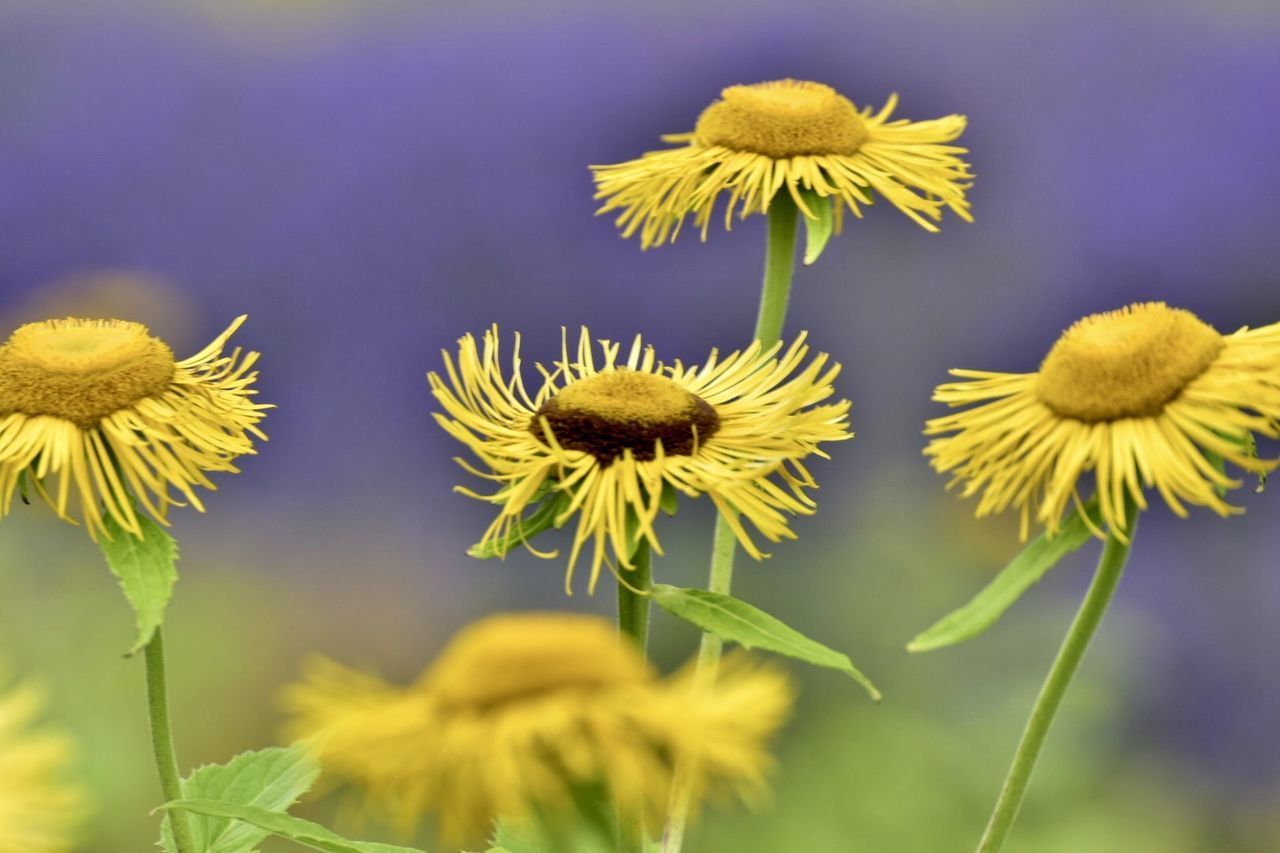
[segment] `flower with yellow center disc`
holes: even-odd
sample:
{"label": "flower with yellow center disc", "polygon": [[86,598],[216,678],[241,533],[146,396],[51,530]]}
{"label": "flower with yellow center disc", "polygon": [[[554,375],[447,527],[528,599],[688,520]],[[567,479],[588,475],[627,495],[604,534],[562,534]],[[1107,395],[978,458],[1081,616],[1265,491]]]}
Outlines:
{"label": "flower with yellow center disc", "polygon": [[1055,533],[1069,503],[1081,504],[1079,479],[1093,470],[1101,516],[1114,534],[1124,537],[1127,495],[1140,510],[1148,507],[1143,488],[1154,487],[1175,514],[1186,516],[1185,504],[1206,506],[1223,515],[1241,511],[1224,501],[1221,492],[1242,485],[1219,468],[1218,459],[1259,475],[1275,468],[1280,461],[1256,458],[1253,435],[1280,437],[1280,324],[1222,335],[1187,311],[1146,302],[1084,318],[1067,330],[1053,346],[1036,374],[1011,374],[953,370],[966,381],[941,385],[933,398],[953,406],[982,405],[927,422],[926,434],[937,435],[925,451],[939,471],[953,473],[965,496],[981,492],[978,516],[1013,508],[1021,512],[1024,539],[1032,517]]}
{"label": "flower with yellow center disc", "polygon": [[222,353],[228,339],[246,318],[240,317],[200,353],[178,362],[169,347],[140,324],[116,320],[61,319],[23,325],[0,347],[0,518],[10,513],[15,493],[29,485],[67,521],[80,516],[93,539],[105,530],[103,511],[128,533],[141,535],[133,500],[164,524],[169,505],[184,500],[202,511],[203,506],[193,487],[215,488],[205,472],[238,470],[231,460],[254,451],[251,437],[266,438],[256,426],[269,406],[253,403],[256,353]]}
{"label": "flower with yellow center disc", "polygon": [[765,774],[771,763],[764,744],[788,715],[794,697],[790,681],[779,669],[734,659],[713,685],[685,673],[663,680],[632,644],[620,639],[615,627],[598,617],[558,612],[493,615],[464,629],[413,685],[404,688],[323,659],[312,662],[304,681],[288,688],[289,736],[304,739],[316,752],[326,775],[365,790],[371,809],[388,815],[408,830],[422,815],[437,813],[442,837],[458,844],[483,838],[495,817],[558,816],[573,810],[575,787],[602,785],[615,809],[629,820],[642,820],[653,828],[665,810],[676,760],[686,760],[696,767],[698,795],[729,795],[751,800],[763,793]]}
{"label": "flower with yellow center disc", "polygon": [[39,691],[31,686],[23,686],[0,695],[0,853],[62,853],[73,849],[85,811],[83,793],[64,779],[73,751],[70,739],[58,733],[32,729],[31,724],[43,705]]}
{"label": "flower with yellow center disc", "polygon": [[767,212],[776,195],[785,189],[806,217],[817,218],[813,203],[833,204],[836,229],[840,229],[845,205],[858,218],[878,194],[929,231],[936,231],[944,207],[971,222],[966,194],[972,175],[961,156],[967,149],[948,145],[964,131],[966,119],[958,114],[921,122],[889,119],[898,102],[893,94],[879,112],[859,108],[828,85],[814,82],[787,79],[730,87],[700,115],[693,132],[663,136],[663,140],[684,146],[644,154],[638,159],[611,165],[593,166],[601,214],[618,210],[617,224],[625,238],[639,232],[643,249],[673,241],[689,214],[705,239],[717,200],[726,193],[725,226],[728,230],[736,207],[742,217]]}
{"label": "flower with yellow center disc", "polygon": [[585,545],[592,543],[590,590],[594,588],[609,549],[619,565],[630,569],[633,549],[641,537],[661,554],[654,524],[665,494],[709,495],[747,552],[759,560],[762,556],[741,521],[744,516],[771,542],[794,537],[786,516],[813,513],[815,505],[805,492],[817,485],[801,460],[810,455],[825,457],[818,444],[850,438],[847,401],[818,405],[834,394],[832,382],[839,370],[821,353],[800,369],[809,351],[802,335],[784,351],[779,344],[763,352],[757,344],[721,359],[714,350],[703,366],[663,365],[638,336],[624,357],[619,343],[600,341],[602,359],[596,360],[588,330],[583,329],[572,361],[566,337],[560,360],[551,371],[539,366],[545,381],[532,397],[522,383],[518,336],[509,379],[503,377],[496,326],[486,333],[482,349],[471,334],[461,339],[457,360],[445,352],[446,375],[429,374],[432,391],[445,411],[435,416],[446,431],[471,449],[487,471],[458,460],[466,469],[499,485],[492,495],[462,492],[502,506],[500,513],[484,535],[480,546],[520,535],[529,508],[540,501],[558,500],[557,527],[578,516],[566,580],[569,591],[574,566]]}

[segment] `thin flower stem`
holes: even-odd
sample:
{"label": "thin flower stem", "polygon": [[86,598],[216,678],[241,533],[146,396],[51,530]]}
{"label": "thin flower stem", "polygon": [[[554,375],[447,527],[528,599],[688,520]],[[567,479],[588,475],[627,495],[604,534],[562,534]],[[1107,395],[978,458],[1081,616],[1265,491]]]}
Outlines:
{"label": "thin flower stem", "polygon": [[633,569],[629,572],[626,584],[620,578],[617,584],[617,605],[619,632],[634,642],[642,654],[646,654],[649,629],[651,604],[647,592],[652,586],[651,551],[648,541],[642,538],[632,557]]}
{"label": "thin flower stem", "polygon": [[[651,603],[647,594],[652,586],[652,567],[651,548],[648,541],[641,538],[631,559],[633,566],[625,583],[620,576],[617,583],[617,608],[619,633],[637,646],[641,653],[647,657],[647,646],[649,630]],[[619,853],[643,853],[647,845],[642,822],[635,820],[628,821],[620,813],[617,818],[616,845]]]}
{"label": "thin flower stem", "polygon": [[[779,341],[784,324],[794,267],[798,209],[789,195],[780,192],[772,201],[769,212],[764,278],[754,338],[766,349]],[[681,850],[691,804],[694,769],[687,761],[677,765],[672,788],[667,820],[662,839],[661,853],[677,853]],[[723,515],[717,515],[708,585],[708,591],[728,595],[731,591],[736,538]],[[697,682],[703,684],[715,681],[722,654],[723,640],[710,633],[703,633],[696,670]]]}
{"label": "thin flower stem", "polygon": [[[153,752],[165,801],[170,802],[182,798],[181,781],[173,741],[168,704],[164,646],[161,628],[157,628],[151,640],[145,648],[146,679]],[[180,810],[172,810],[168,815],[177,853],[193,853],[197,850],[188,814]]]}
{"label": "thin flower stem", "polygon": [[798,208],[788,193],[778,193],[771,202],[768,217],[768,235],[766,248],[765,271],[755,332],[755,337],[766,350],[780,339],[784,325],[793,273],[796,244]]}
{"label": "thin flower stem", "polygon": [[1108,537],[1091,585],[1069,630],[1041,690],[1026,726],[992,815],[977,849],[978,853],[997,853],[1002,847],[1016,818],[1036,762],[1059,706],[1109,603],[1112,599],[1124,569],[1136,524],[1136,511],[1129,507],[1131,522],[1124,541],[1113,534]]}

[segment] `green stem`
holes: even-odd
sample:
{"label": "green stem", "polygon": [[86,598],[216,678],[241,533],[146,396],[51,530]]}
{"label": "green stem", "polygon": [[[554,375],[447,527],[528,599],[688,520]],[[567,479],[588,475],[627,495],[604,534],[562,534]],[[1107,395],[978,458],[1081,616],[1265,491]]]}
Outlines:
{"label": "green stem", "polygon": [[768,234],[766,247],[765,270],[754,338],[760,341],[762,348],[766,349],[779,341],[784,325],[794,267],[797,231],[798,208],[788,193],[778,193],[771,202],[768,217]]}
{"label": "green stem", "polygon": [[[173,741],[168,704],[164,646],[161,629],[157,628],[151,640],[145,648],[146,681],[153,752],[165,801],[169,802],[182,798],[181,781]],[[188,814],[179,810],[167,813],[177,853],[196,853],[196,846]]]}
{"label": "green stem", "polygon": [[642,654],[646,654],[649,629],[651,603],[647,593],[652,586],[651,551],[648,541],[642,538],[632,557],[633,569],[628,573],[625,584],[620,579],[617,584],[617,605],[619,632],[634,642]]}
{"label": "green stem", "polygon": [[[780,193],[772,200],[769,211],[764,276],[755,336],[765,350],[781,340],[794,268],[798,209],[788,193]],[[694,769],[685,761],[676,766],[667,818],[662,840],[661,853],[677,853],[681,850],[691,804]],[[708,585],[708,591],[727,595],[731,592],[736,538],[723,515],[717,515]],[[715,680],[723,650],[723,640],[710,633],[703,633],[695,675],[701,683]]]}
{"label": "green stem", "polygon": [[[652,571],[651,548],[648,541],[641,538],[631,559],[633,566],[624,583],[620,578],[617,583],[617,606],[619,633],[633,642],[642,654],[647,656],[647,645],[650,621],[651,601],[647,594],[652,586]],[[619,853],[643,853],[647,844],[641,821],[627,821],[619,815],[616,830],[616,845]]]}
{"label": "green stem", "polygon": [[[661,853],[680,853],[691,806],[693,776],[696,768],[685,761],[677,764],[673,782],[667,820],[662,839]],[[722,516],[717,515],[708,590],[726,595],[730,592],[736,545],[735,535]],[[721,638],[710,633],[702,634],[695,676],[701,684],[715,680],[724,644]]]}
{"label": "green stem", "polygon": [[[1093,580],[1042,687],[1017,749],[992,815],[977,849],[979,853],[997,853],[1002,847],[1016,818],[1036,762],[1059,706],[1094,634],[1116,590],[1131,547],[1113,533],[1107,540]],[[1136,524],[1135,513],[1126,537],[1131,543]]]}

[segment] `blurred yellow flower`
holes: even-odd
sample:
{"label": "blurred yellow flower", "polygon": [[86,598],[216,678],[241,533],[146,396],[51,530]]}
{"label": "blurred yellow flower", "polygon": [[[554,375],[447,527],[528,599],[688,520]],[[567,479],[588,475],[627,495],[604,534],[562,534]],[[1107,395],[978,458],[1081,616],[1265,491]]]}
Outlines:
{"label": "blurred yellow flower", "polygon": [[787,79],[730,87],[700,115],[693,132],[662,136],[663,140],[684,146],[646,153],[637,160],[593,167],[601,213],[620,211],[616,223],[626,238],[640,231],[643,249],[674,241],[686,216],[692,214],[704,240],[719,196],[729,193],[724,225],[728,230],[736,206],[741,217],[766,212],[778,192],[785,188],[805,216],[816,217],[800,189],[810,190],[833,207],[838,230],[845,207],[861,218],[861,205],[870,205],[877,193],[929,231],[936,231],[944,206],[971,222],[965,191],[971,186],[969,166],[960,157],[967,149],[948,145],[965,130],[966,118],[957,114],[926,121],[888,120],[898,102],[895,94],[878,113],[857,107],[829,86],[814,82]]}
{"label": "blurred yellow flower", "polygon": [[461,338],[457,362],[445,352],[446,378],[430,373],[431,390],[446,412],[435,415],[440,425],[477,455],[487,472],[460,461],[468,471],[499,484],[492,496],[460,491],[503,507],[481,542],[505,539],[521,531],[526,510],[538,501],[564,497],[556,526],[579,515],[565,585],[569,591],[574,566],[585,543],[593,542],[590,585],[593,590],[609,547],[620,565],[630,569],[632,548],[641,536],[662,553],[653,525],[665,494],[709,495],[749,555],[762,558],[739,518],[744,515],[770,542],[793,537],[785,514],[812,514],[815,505],[804,491],[817,485],[800,460],[812,454],[826,458],[818,444],[852,437],[847,425],[848,401],[817,405],[834,394],[832,382],[840,370],[821,353],[800,370],[808,351],[803,334],[783,352],[780,343],[764,351],[756,344],[721,359],[714,350],[703,366],[663,365],[638,335],[622,360],[620,344],[601,340],[601,360],[597,362],[588,330],[582,329],[573,361],[566,340],[552,371],[537,365],[545,381],[532,399],[523,387],[518,336],[509,379],[502,376],[497,327],[486,332],[482,351],[471,334]]}
{"label": "blurred yellow flower", "polygon": [[[228,339],[245,319],[242,315],[200,353],[176,363],[171,349],[140,324],[115,320],[61,319],[23,325],[0,348],[0,518],[10,513],[15,493],[29,485],[63,518],[74,523],[70,508],[73,497],[91,538],[105,531],[102,507],[125,530],[140,536],[133,498],[164,524],[168,506],[180,502],[169,491],[175,489],[198,510],[204,509],[192,486],[214,488],[205,471],[237,471],[233,458],[254,452],[250,435],[266,440],[257,426],[268,406],[252,402],[257,353],[222,355]],[[56,475],[56,487],[45,482]]]}
{"label": "blurred yellow flower", "polygon": [[46,731],[32,731],[31,724],[43,705],[39,690],[28,685],[0,694],[0,853],[61,853],[72,850],[84,816],[85,806],[82,792],[62,779],[73,753],[71,741],[62,735]]}
{"label": "blurred yellow flower", "polygon": [[1221,515],[1242,511],[1225,502],[1219,491],[1241,486],[1215,463],[1217,458],[1258,475],[1274,469],[1280,460],[1258,459],[1254,453],[1253,434],[1280,437],[1280,324],[1222,335],[1189,312],[1159,303],[1143,303],[1081,319],[1059,338],[1035,374],[1009,374],[952,370],[967,381],[940,385],[933,399],[955,406],[982,403],[976,408],[928,421],[926,435],[947,435],[933,440],[925,451],[938,471],[954,473],[953,483],[962,482],[965,497],[982,491],[977,513],[979,517],[1011,507],[1020,510],[1024,539],[1032,517],[1055,533],[1069,502],[1080,504],[1079,478],[1093,469],[1102,517],[1113,532],[1122,537],[1126,522],[1125,495],[1145,510],[1144,487],[1154,487],[1175,513],[1186,516],[1185,503],[1207,506]]}
{"label": "blurred yellow flower", "polygon": [[696,792],[753,800],[765,792],[765,775],[772,763],[764,744],[787,717],[793,700],[793,686],[781,670],[734,658],[714,686],[697,681],[689,671],[664,681],[606,619],[558,612],[490,616],[464,629],[413,686],[401,687],[322,659],[311,662],[304,681],[288,688],[289,733],[313,746],[327,775],[364,789],[370,806],[409,828],[423,815],[436,811],[442,836],[457,844],[482,838],[496,817],[561,816],[573,812],[575,788],[601,784],[620,815],[655,826],[665,810],[675,761],[687,760],[696,768]]}

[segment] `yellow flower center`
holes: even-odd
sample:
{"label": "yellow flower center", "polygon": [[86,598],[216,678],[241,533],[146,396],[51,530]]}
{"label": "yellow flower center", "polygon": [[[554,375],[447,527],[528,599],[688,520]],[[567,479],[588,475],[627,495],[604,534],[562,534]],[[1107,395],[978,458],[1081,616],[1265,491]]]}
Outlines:
{"label": "yellow flower center", "polygon": [[616,628],[600,617],[563,613],[526,613],[491,616],[473,624],[460,632],[427,674],[424,688],[446,707],[481,712],[555,691],[587,691],[648,681],[656,675],[636,649],[619,638]]}
{"label": "yellow flower center", "polygon": [[539,438],[543,438],[542,419],[546,419],[556,440],[564,448],[588,452],[606,466],[629,449],[638,461],[655,459],[657,442],[662,441],[664,455],[691,455],[697,443],[704,441],[719,429],[719,418],[714,408],[667,377],[638,371],[619,369],[590,376],[570,384],[542,405],[531,420],[530,431]]}
{"label": "yellow flower center", "polygon": [[853,104],[830,87],[820,83],[785,79],[777,81],[728,87],[722,91],[722,98],[705,109],[699,118],[695,130],[696,142],[705,146],[721,146],[737,151],[753,152],[779,159],[799,155],[830,154],[854,154],[868,137],[866,123]]}
{"label": "yellow flower center", "polygon": [[1037,390],[1040,400],[1057,414],[1088,422],[1095,422],[1157,415],[1191,382],[1211,365],[1224,345],[1220,334],[1186,310],[1170,308],[1163,303],[1145,303],[1087,317],[1070,327],[1055,344],[1040,367]]}
{"label": "yellow flower center", "polygon": [[0,416],[16,412],[32,416],[46,415],[62,418],[82,428],[92,428],[104,417],[164,390],[173,378],[175,367],[172,351],[163,342],[150,336],[145,325],[115,320],[87,320],[70,318],[29,324],[19,327],[0,349]]}

